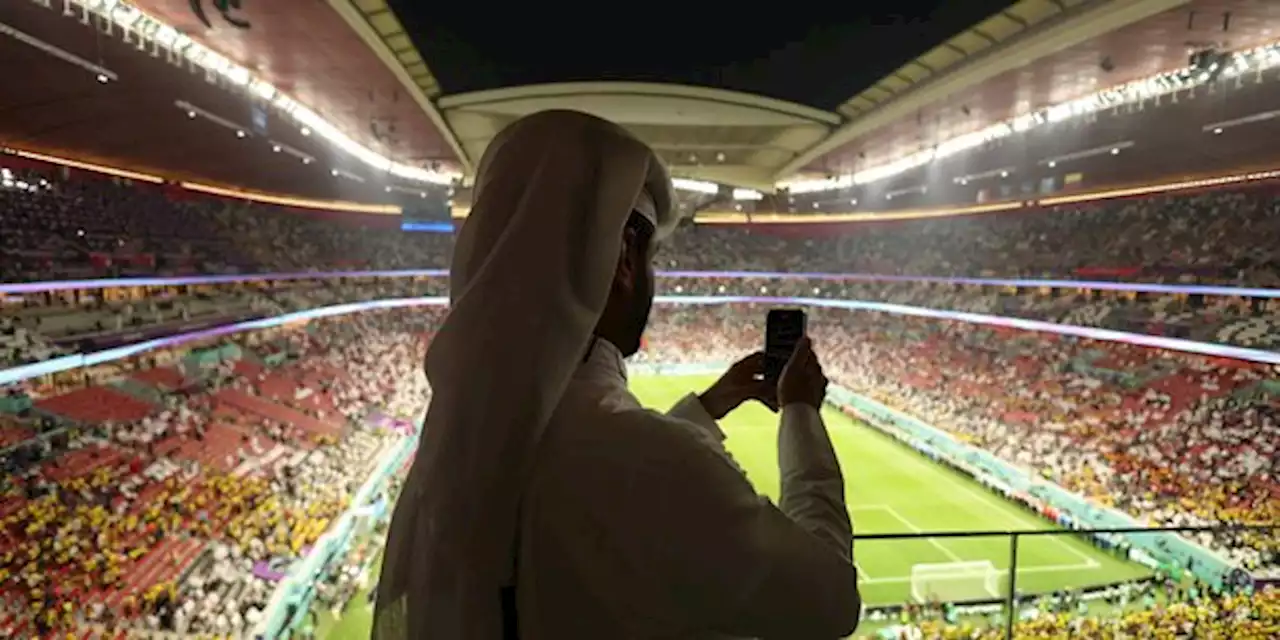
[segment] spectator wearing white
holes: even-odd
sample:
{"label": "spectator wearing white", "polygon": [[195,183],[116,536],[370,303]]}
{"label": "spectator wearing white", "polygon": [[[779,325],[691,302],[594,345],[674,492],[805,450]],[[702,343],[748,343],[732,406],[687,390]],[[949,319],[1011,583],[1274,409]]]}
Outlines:
{"label": "spectator wearing white", "polygon": [[378,593],[373,637],[377,640],[444,637],[464,639],[665,637],[836,638],[852,632],[861,613],[841,473],[817,409],[827,384],[808,345],[798,351],[779,389],[783,410],[780,444],[782,510],[761,499],[724,451],[713,417],[748,397],[773,398],[746,363],[701,399],[681,403],[692,421],[643,410],[626,388],[623,357],[638,350],[653,296],[653,258],[656,240],[674,226],[670,180],[654,153],[618,126],[577,112],[552,111],[523,118],[498,135],[481,161],[472,213],[458,240],[451,280],[453,306],[427,354],[427,375],[434,392],[419,452],[394,515]]}

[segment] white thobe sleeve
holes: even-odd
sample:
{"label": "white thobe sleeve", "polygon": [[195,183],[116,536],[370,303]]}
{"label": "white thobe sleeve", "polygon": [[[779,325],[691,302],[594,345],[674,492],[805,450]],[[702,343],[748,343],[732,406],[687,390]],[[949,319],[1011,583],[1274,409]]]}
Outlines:
{"label": "white thobe sleeve", "polygon": [[719,440],[723,440],[724,436],[715,419],[707,412],[698,395],[690,393],[682,398],[668,411],[667,416],[690,422],[700,427]]}
{"label": "white thobe sleeve", "polygon": [[[781,482],[780,507],[783,513],[838,551],[846,559],[852,562],[852,526],[845,501],[842,473],[819,411],[809,405],[793,404],[783,409],[778,437],[779,465]],[[709,414],[697,394],[687,394],[666,415],[693,423],[721,441],[725,438],[715,419]]]}
{"label": "white thobe sleeve", "polygon": [[852,526],[845,503],[842,473],[818,410],[798,403],[783,408],[778,436],[781,495],[777,508],[758,495],[718,442],[725,437],[696,396],[690,395],[679,401],[667,416],[683,424],[698,437],[668,443],[667,462],[650,498],[630,503],[641,511],[628,514],[648,524],[632,530],[645,538],[635,552],[654,570],[668,575],[654,576],[671,586],[674,601],[687,604],[686,620],[696,625],[705,624],[720,632],[746,637],[833,640],[854,631],[861,609],[852,557]]}

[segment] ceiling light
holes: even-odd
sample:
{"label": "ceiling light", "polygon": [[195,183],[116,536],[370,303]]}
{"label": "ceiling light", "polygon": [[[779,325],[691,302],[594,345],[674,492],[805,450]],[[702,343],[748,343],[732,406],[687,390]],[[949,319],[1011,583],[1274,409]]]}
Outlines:
{"label": "ceiling light", "polygon": [[97,74],[96,78],[98,82],[104,84],[108,83],[109,79],[105,74]]}
{"label": "ceiling light", "polygon": [[1111,155],[1117,155],[1121,152],[1119,148],[1112,148],[1111,151]]}
{"label": "ceiling light", "polygon": [[1220,127],[1213,129],[1213,134],[1218,135],[1222,134],[1223,130],[1221,127]]}
{"label": "ceiling light", "polygon": [[276,153],[277,153],[281,152],[282,148],[280,145],[277,144],[272,146],[272,151]]}
{"label": "ceiling light", "polygon": [[301,134],[304,136],[308,136],[311,134],[311,130],[307,127],[303,127],[301,130]]}
{"label": "ceiling light", "polygon": [[242,138],[246,137],[246,133],[242,130],[237,130],[236,133],[237,138]]}
{"label": "ceiling light", "polygon": [[308,157],[303,157],[301,161],[305,164],[309,164],[312,162],[312,158]]}
{"label": "ceiling light", "polygon": [[1056,167],[1056,161],[1049,161],[1048,163],[1048,167],[1052,168]]}
{"label": "ceiling light", "polygon": [[1002,178],[1006,178],[1009,176],[1009,172],[1007,171],[1001,171],[1000,174]]}
{"label": "ceiling light", "polygon": [[337,176],[339,172],[335,169],[331,169],[331,175],[336,177]]}
{"label": "ceiling light", "polygon": [[187,113],[188,118],[193,119],[197,116],[196,112],[194,111],[189,110]]}

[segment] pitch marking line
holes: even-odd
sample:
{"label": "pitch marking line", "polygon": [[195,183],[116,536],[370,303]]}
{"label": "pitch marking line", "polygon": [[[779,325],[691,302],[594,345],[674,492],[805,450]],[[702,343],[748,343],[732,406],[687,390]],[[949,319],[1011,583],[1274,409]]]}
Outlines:
{"label": "pitch marking line", "polygon": [[[881,511],[888,507],[885,505],[853,505],[848,507],[849,512],[854,512]],[[856,559],[856,548],[853,553],[855,558],[854,563],[859,579],[865,582],[871,580],[876,580],[863,567]],[[853,524],[856,532],[856,520]]]}
{"label": "pitch marking line", "polygon": [[[965,484],[954,485],[972,497],[988,510],[999,514],[1002,519],[1022,525],[1027,524],[1027,519],[1021,516],[1014,516],[1004,509],[994,506],[990,501],[992,497],[999,498],[993,494],[984,496]],[[1077,549],[1060,536],[1049,536],[1050,540],[1080,559],[1092,568],[1098,568],[1102,565],[1095,559],[1090,557]],[[1040,521],[1035,524],[1042,525],[1044,521]]]}
{"label": "pitch marking line", "polygon": [[[902,523],[915,533],[925,533],[924,530],[918,527],[913,523],[890,506],[885,506],[884,510]],[[954,562],[964,562],[966,561],[936,539],[932,538],[927,538],[928,542]]]}
{"label": "pitch marking line", "polygon": [[[1084,563],[1070,565],[1055,565],[1037,566],[1020,569],[1017,574],[1036,573],[1077,572],[1091,570],[1097,568]],[[860,580],[863,584],[873,584],[909,583],[911,580],[910,576],[900,576],[898,577],[890,577],[867,579]],[[998,569],[997,573],[1003,575],[1008,575],[1008,569]]]}
{"label": "pitch marking line", "polygon": [[863,568],[861,564],[857,562],[856,557],[854,563],[857,574],[859,580],[863,582],[869,582],[877,579],[871,577],[869,573]]}
{"label": "pitch marking line", "polygon": [[[958,488],[988,511],[995,512],[1002,520],[1025,526],[1030,522],[1034,522],[1034,526],[1042,526],[1044,521],[1032,516],[1013,515],[1000,507],[993,505],[992,500],[1004,500],[993,493],[982,494],[966,484],[959,484],[952,482],[951,487]],[[1099,568],[1102,564],[1077,549],[1059,536],[1050,536],[1052,541],[1094,568]],[[918,455],[908,456],[920,466],[928,469],[936,475],[950,479],[948,474],[942,468]],[[851,430],[861,418],[848,418],[843,427]]]}

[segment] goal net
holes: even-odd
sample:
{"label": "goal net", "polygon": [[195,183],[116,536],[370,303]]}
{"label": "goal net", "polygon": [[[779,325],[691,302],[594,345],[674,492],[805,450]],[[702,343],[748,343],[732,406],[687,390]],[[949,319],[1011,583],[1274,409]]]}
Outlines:
{"label": "goal net", "polygon": [[910,580],[912,598],[919,602],[934,600],[949,602],[973,600],[982,600],[999,597],[999,572],[990,561],[973,561],[929,564],[917,564],[912,566]]}

